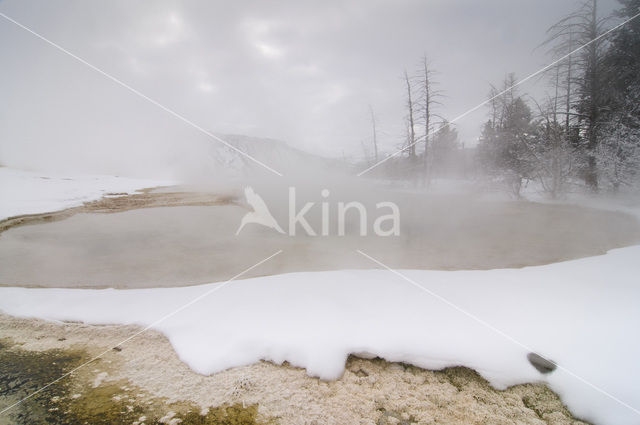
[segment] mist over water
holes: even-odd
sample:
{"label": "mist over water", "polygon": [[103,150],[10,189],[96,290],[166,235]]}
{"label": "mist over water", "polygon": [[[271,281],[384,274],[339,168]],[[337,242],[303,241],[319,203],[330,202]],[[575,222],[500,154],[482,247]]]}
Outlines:
{"label": "mist over water", "polygon": [[[309,236],[299,224],[294,237],[256,224],[248,224],[239,235],[235,235],[243,215],[250,211],[239,190],[235,204],[205,207],[162,207],[107,214],[101,213],[78,214],[62,221],[13,228],[0,234],[0,281],[5,285],[95,287],[142,287],[186,285],[226,280],[279,250],[284,252],[241,277],[247,277],[301,271],[380,268],[377,264],[357,253],[360,249],[392,268],[451,270],[504,268],[538,265],[605,253],[609,249],[630,245],[640,241],[640,227],[635,219],[624,214],[569,206],[514,202],[484,201],[470,194],[429,195],[375,190],[361,182],[352,185],[331,186],[329,197],[321,197],[319,184],[298,185],[296,191],[296,212],[307,202],[315,202],[304,217],[318,236]],[[280,225],[288,232],[288,186],[257,185],[253,188],[263,199]],[[374,207],[379,201],[393,201],[401,211],[399,236],[376,236],[372,230],[374,219],[390,211]],[[344,236],[338,236],[337,202],[360,201],[366,208],[367,236],[360,236],[361,217],[355,210],[348,211]],[[329,236],[322,236],[323,202],[328,204]]]}

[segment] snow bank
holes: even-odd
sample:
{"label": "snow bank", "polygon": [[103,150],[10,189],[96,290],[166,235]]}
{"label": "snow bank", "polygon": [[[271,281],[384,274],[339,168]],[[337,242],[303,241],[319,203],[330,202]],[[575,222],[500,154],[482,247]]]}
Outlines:
{"label": "snow bank", "polygon": [[106,193],[131,193],[144,188],[175,184],[174,182],[124,178],[112,176],[96,175],[70,176],[40,173],[0,167],[0,220],[19,215],[51,212],[81,205],[86,202],[99,199]]}
{"label": "snow bank", "polygon": [[[403,361],[432,370],[461,364],[475,369],[498,389],[522,382],[547,381],[575,415],[600,424],[640,424],[640,413],[608,397],[605,392],[636,409],[640,408],[640,341],[636,332],[640,327],[640,261],[640,246],[611,251],[607,255],[538,267],[482,271],[401,271],[405,275],[519,342],[513,341],[390,272],[382,270],[294,273],[231,282],[153,327],[167,336],[181,359],[198,373],[207,374],[265,359],[279,363],[286,360],[324,379],[339,378],[348,354],[377,355],[391,361]],[[15,316],[81,321],[93,324],[119,323],[147,326],[199,296],[217,288],[221,283],[179,288],[114,290],[0,288],[0,310]],[[526,359],[529,348],[555,361],[561,366],[550,375],[541,375]]]}

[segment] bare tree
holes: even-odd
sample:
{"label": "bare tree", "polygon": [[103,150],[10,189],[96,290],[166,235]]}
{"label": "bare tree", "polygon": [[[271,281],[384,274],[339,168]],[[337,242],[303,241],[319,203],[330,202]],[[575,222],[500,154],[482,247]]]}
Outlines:
{"label": "bare tree", "polygon": [[490,114],[489,113],[490,118],[489,121],[492,127],[498,126],[499,113],[500,109],[499,106],[501,102],[498,98],[498,94],[499,92],[495,86],[492,83],[490,86],[490,90],[487,96],[489,100]]}
{"label": "bare tree", "polygon": [[404,77],[406,85],[407,95],[407,126],[408,134],[407,147],[409,154],[410,160],[414,161],[416,157],[416,140],[415,129],[414,102],[412,94],[412,86],[410,78],[405,68]]}
{"label": "bare tree", "polygon": [[[585,163],[583,175],[586,184],[594,190],[598,189],[598,175],[596,153],[600,139],[599,130],[606,97],[602,83],[603,75],[602,67],[606,49],[606,41],[598,38],[605,31],[604,27],[608,18],[598,18],[597,0],[585,0],[577,11],[565,17],[551,27],[548,31],[549,37],[545,43],[554,45],[552,51],[558,55],[569,53],[579,46],[589,44],[574,57],[570,56],[565,64],[566,74],[566,91],[565,132],[570,135],[572,116],[576,117],[580,133],[584,135],[580,144],[585,154]],[[579,96],[575,101],[573,95]]]}
{"label": "bare tree", "polygon": [[[571,122],[571,116],[572,90],[571,82],[572,80],[572,76],[573,60],[571,56],[569,56],[566,63],[566,84],[565,107],[565,132],[567,136],[570,134]],[[568,46],[573,52],[574,40],[573,33],[571,28],[569,28],[568,41]],[[556,90],[558,87],[558,83],[556,79]]]}
{"label": "bare tree", "polygon": [[372,129],[372,138],[374,153],[374,160],[376,164],[378,161],[378,151],[377,136],[376,119],[373,107],[369,105]]}
{"label": "bare tree", "polygon": [[429,147],[432,140],[435,126],[435,118],[443,119],[434,113],[436,106],[441,104],[437,99],[441,97],[441,92],[435,89],[434,72],[430,67],[426,54],[421,58],[420,68],[418,73],[419,77],[420,90],[419,95],[419,107],[424,128],[424,132],[423,136],[424,140],[423,165],[423,172],[424,176],[423,183],[428,185],[431,177],[431,170],[430,161],[432,161]]}

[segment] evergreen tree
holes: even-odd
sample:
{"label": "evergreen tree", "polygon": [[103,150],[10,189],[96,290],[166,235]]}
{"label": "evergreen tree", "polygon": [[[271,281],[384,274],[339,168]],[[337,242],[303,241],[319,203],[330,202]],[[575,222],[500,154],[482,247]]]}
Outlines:
{"label": "evergreen tree", "polygon": [[606,51],[606,40],[598,38],[604,33],[606,19],[598,16],[598,0],[585,0],[577,11],[563,18],[549,29],[550,36],[546,43],[556,43],[555,50],[558,54],[568,53],[579,46],[586,46],[573,57],[568,58],[567,103],[567,111],[566,130],[569,130],[571,115],[576,118],[579,137],[574,141],[582,156],[582,167],[581,174],[586,184],[593,190],[598,190],[597,150],[601,139],[602,124],[605,120],[604,113],[608,108],[605,81],[604,59]]}
{"label": "evergreen tree", "polygon": [[437,132],[434,133],[431,145],[432,167],[434,175],[444,175],[451,171],[453,165],[452,163],[455,159],[454,154],[459,148],[458,135],[457,130],[450,125],[445,119],[440,125]]}
{"label": "evergreen tree", "polygon": [[[507,183],[513,194],[519,198],[523,181],[533,178],[535,171],[535,159],[532,149],[535,139],[534,128],[532,124],[532,111],[519,95],[512,89],[499,98],[498,102],[492,103],[491,119],[486,123],[480,140],[479,151],[482,162],[491,174],[500,178]],[[511,74],[504,81],[505,88],[513,86],[512,82],[516,78]]]}
{"label": "evergreen tree", "polygon": [[[613,37],[605,58],[606,85],[609,109],[603,114],[606,118],[602,130],[602,145],[598,150],[598,158],[601,174],[615,191],[622,186],[638,184],[640,163],[640,19],[634,19],[619,29]],[[640,13],[640,0],[619,0],[623,7],[615,14],[622,19],[628,19]]]}

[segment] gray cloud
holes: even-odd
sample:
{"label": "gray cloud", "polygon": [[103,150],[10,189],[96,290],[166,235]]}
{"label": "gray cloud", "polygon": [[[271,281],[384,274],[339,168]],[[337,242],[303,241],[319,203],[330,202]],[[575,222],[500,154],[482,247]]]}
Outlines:
{"label": "gray cloud", "polygon": [[[236,133],[284,139],[292,145],[326,155],[361,155],[361,142],[369,139],[369,103],[377,110],[383,148],[391,152],[404,136],[402,69],[415,69],[422,53],[428,54],[446,98],[440,113],[451,118],[485,99],[490,82],[499,82],[505,73],[513,71],[523,77],[551,60],[535,47],[544,39],[546,28],[577,5],[574,1],[446,0],[365,1],[361,0],[315,2],[297,1],[128,1],[6,0],[0,4],[1,11],[204,127],[220,133]],[[0,162],[35,167],[65,164],[88,171],[166,174],[193,140],[204,136],[5,20],[0,20],[0,49],[3,72],[0,84]],[[459,122],[459,130],[464,142],[472,144],[487,113],[483,109]],[[544,81],[527,84],[522,90],[540,94],[544,91]],[[603,3],[604,13],[616,6],[613,0]]]}

